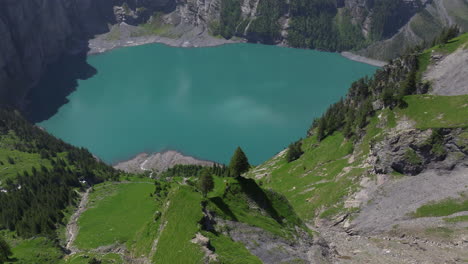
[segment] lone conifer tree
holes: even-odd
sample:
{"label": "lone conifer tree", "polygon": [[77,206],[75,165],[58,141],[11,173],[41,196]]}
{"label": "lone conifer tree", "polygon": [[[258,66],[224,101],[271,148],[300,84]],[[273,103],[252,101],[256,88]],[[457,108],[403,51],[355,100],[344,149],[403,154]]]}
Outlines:
{"label": "lone conifer tree", "polygon": [[208,193],[214,189],[214,180],[210,170],[206,169],[204,169],[200,172],[199,183],[199,187],[204,197],[206,197]]}
{"label": "lone conifer tree", "polygon": [[230,177],[238,177],[243,173],[247,171],[250,167],[250,165],[247,158],[245,154],[239,146],[235,151],[232,157],[229,166]]}

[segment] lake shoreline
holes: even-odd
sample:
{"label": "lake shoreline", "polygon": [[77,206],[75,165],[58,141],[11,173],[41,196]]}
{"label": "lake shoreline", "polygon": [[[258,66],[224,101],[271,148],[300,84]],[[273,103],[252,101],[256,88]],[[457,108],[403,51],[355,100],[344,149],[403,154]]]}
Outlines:
{"label": "lake shoreline", "polygon": [[[211,47],[237,43],[245,43],[246,41],[242,39],[229,40],[222,38],[217,38],[210,35],[206,30],[194,28],[190,30],[184,31],[176,38],[174,38],[167,36],[154,35],[134,36],[132,35],[139,28],[124,23],[111,29],[111,32],[96,36],[95,38],[90,40],[88,46],[89,50],[86,54],[91,55],[97,55],[119,48],[145,45],[148,44],[158,43],[173,47],[191,48],[204,47]],[[110,35],[113,29],[119,31],[119,38],[113,39]]]}
{"label": "lake shoreline", "polygon": [[[138,28],[124,23],[115,27],[126,37],[115,39],[109,39],[110,32],[97,36],[89,41],[88,49],[89,47],[88,55],[96,55],[120,48],[159,43],[172,47],[191,48],[214,47],[228,44],[243,43],[247,43],[247,40],[238,38],[229,40],[222,38],[217,38],[209,35],[207,31],[195,28],[183,33],[177,38],[173,38],[156,35],[141,36],[137,37],[132,37],[130,34]],[[378,67],[382,67],[386,65],[386,62],[362,56],[348,51],[345,51],[338,54],[348,59],[359,62]],[[292,48],[282,43],[274,46],[276,46]]]}
{"label": "lake shoreline", "polygon": [[[129,159],[138,152],[175,149],[196,157],[228,164],[234,148],[242,146],[251,164],[259,164],[307,131],[312,119],[322,113],[330,105],[344,96],[351,82],[373,73],[378,67],[349,60],[336,53],[288,48],[270,45],[251,45],[247,44],[225,45],[214,48],[184,49],[157,44],[139,46],[138,48],[122,49],[99,56],[88,56],[86,69],[93,67],[97,74],[79,81],[69,101],[61,106],[54,115],[37,124],[56,136],[76,145],[86,148],[106,162],[113,163],[122,159]],[[146,159],[141,158],[141,163],[136,163],[134,167],[140,171],[151,168],[152,159],[143,164]],[[82,131],[82,127],[91,127],[94,129]]]}
{"label": "lake shoreline", "polygon": [[121,170],[130,173],[143,173],[150,170],[151,174],[155,171],[159,173],[163,172],[170,168],[174,167],[176,165],[191,165],[212,166],[217,165],[221,166],[224,165],[214,161],[199,158],[189,155],[187,155],[182,152],[174,150],[167,150],[163,151],[150,153],[148,152],[142,152],[136,155],[132,158],[124,161],[117,162],[111,165],[116,169]]}
{"label": "lake shoreline", "polygon": [[367,64],[378,67],[382,67],[388,64],[387,62],[382,61],[366,57],[358,55],[348,51],[343,51],[345,52],[341,52],[340,55],[348,59],[359,62]]}

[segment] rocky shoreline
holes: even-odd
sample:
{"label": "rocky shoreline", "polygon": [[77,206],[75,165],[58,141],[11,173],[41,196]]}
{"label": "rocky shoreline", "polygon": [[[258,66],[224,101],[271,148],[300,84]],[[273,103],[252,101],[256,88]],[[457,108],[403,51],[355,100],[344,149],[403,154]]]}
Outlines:
{"label": "rocky shoreline", "polygon": [[[171,32],[166,34],[168,36],[154,35],[135,36],[139,29],[141,28],[123,23],[112,27],[110,32],[97,36],[89,41],[89,48],[88,55],[100,54],[117,48],[126,47],[137,46],[154,43],[160,43],[168,46],[175,47],[193,48],[196,47],[209,47],[218,46],[226,44],[239,43],[246,42],[243,39],[229,40],[222,38],[217,38],[210,35],[208,33],[205,29],[194,27],[177,27],[171,30]],[[118,37],[112,36],[112,34],[118,35]]]}
{"label": "rocky shoreline", "polygon": [[355,54],[351,52],[346,51],[340,53],[341,55],[342,56],[348,59],[355,61],[360,62],[374,66],[378,67],[382,67],[388,64],[387,62],[382,61],[366,57]]}
{"label": "rocky shoreline", "polygon": [[[133,36],[133,34],[139,30],[139,27],[129,25],[125,23],[121,23],[112,27],[110,32],[97,36],[89,41],[89,48],[88,55],[94,55],[104,53],[118,48],[145,45],[146,44],[159,43],[173,47],[193,48],[202,47],[211,47],[236,43],[246,43],[246,40],[241,38],[226,40],[228,39],[214,37],[209,34],[206,29],[195,27],[186,27],[180,26],[173,28],[168,36],[153,35],[139,36]],[[378,67],[382,67],[386,65],[386,62],[362,56],[349,52],[341,52],[340,55],[348,59]],[[113,39],[111,35],[116,31],[118,32],[118,38]],[[283,42],[277,46],[288,47]],[[176,36],[178,37],[169,37],[169,35]]]}
{"label": "rocky shoreline", "polygon": [[130,160],[117,163],[113,167],[116,169],[124,171],[130,173],[143,173],[146,171],[150,172],[150,174],[155,173],[160,173],[165,171],[177,165],[194,165],[209,166],[213,166],[218,163],[212,161],[202,160],[195,158],[195,157],[183,155],[182,153],[172,150],[150,154],[146,153],[141,153],[136,156]]}

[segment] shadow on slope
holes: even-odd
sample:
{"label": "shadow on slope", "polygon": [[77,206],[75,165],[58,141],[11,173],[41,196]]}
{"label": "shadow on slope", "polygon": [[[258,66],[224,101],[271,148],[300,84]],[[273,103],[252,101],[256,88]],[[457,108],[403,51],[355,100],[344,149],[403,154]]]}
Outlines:
{"label": "shadow on slope", "polygon": [[55,63],[50,66],[38,84],[30,92],[27,98],[27,105],[25,106],[24,113],[27,118],[33,123],[37,123],[48,119],[57,113],[59,108],[68,102],[67,96],[77,89],[78,85],[78,80],[85,80],[97,74],[97,70],[86,62],[86,53],[84,52],[77,54],[64,56]]}

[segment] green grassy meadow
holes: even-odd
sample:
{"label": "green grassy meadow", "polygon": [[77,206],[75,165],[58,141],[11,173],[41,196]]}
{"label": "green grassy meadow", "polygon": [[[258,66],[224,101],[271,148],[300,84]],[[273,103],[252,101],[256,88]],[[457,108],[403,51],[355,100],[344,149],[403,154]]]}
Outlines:
{"label": "green grassy meadow", "polygon": [[21,240],[8,240],[11,244],[13,254],[12,261],[6,263],[17,264],[39,264],[46,263],[51,264],[60,263],[63,253],[60,249],[56,247],[52,241],[44,237],[38,237],[36,238],[27,239]]}
{"label": "green grassy meadow", "polygon": [[[431,204],[424,205],[417,209],[412,215],[412,216],[416,218],[423,217],[435,217],[448,216],[458,212],[468,211],[468,199],[465,198],[460,200],[452,199],[448,199],[437,202],[429,203]],[[452,221],[456,221],[459,219],[464,219],[463,217],[459,217],[454,220],[449,220],[448,222]]]}
{"label": "green grassy meadow", "polygon": [[416,122],[416,127],[420,129],[437,128],[446,128],[467,127],[468,121],[468,95],[452,96],[417,95],[413,95],[404,97],[404,100],[408,103],[408,107],[403,109],[398,109],[399,114],[405,115]]}
{"label": "green grassy meadow", "polygon": [[154,190],[154,185],[149,183],[130,183],[118,184],[107,183],[94,186],[94,192],[90,194],[89,208],[84,212],[78,221],[79,225],[79,232],[75,242],[76,246],[81,249],[90,249],[105,245],[110,245],[116,243],[124,244],[131,243],[136,232],[144,227],[147,222],[153,219],[154,212],[157,208],[154,199],[150,195]]}
{"label": "green grassy meadow", "polygon": [[201,203],[202,197],[200,193],[192,191],[194,190],[187,186],[181,186],[169,195],[170,203],[168,210],[161,218],[161,224],[165,226],[160,236],[153,262],[157,264],[162,263],[171,263],[196,264],[201,263],[204,255],[199,246],[190,241],[200,229],[198,223],[202,217]]}

